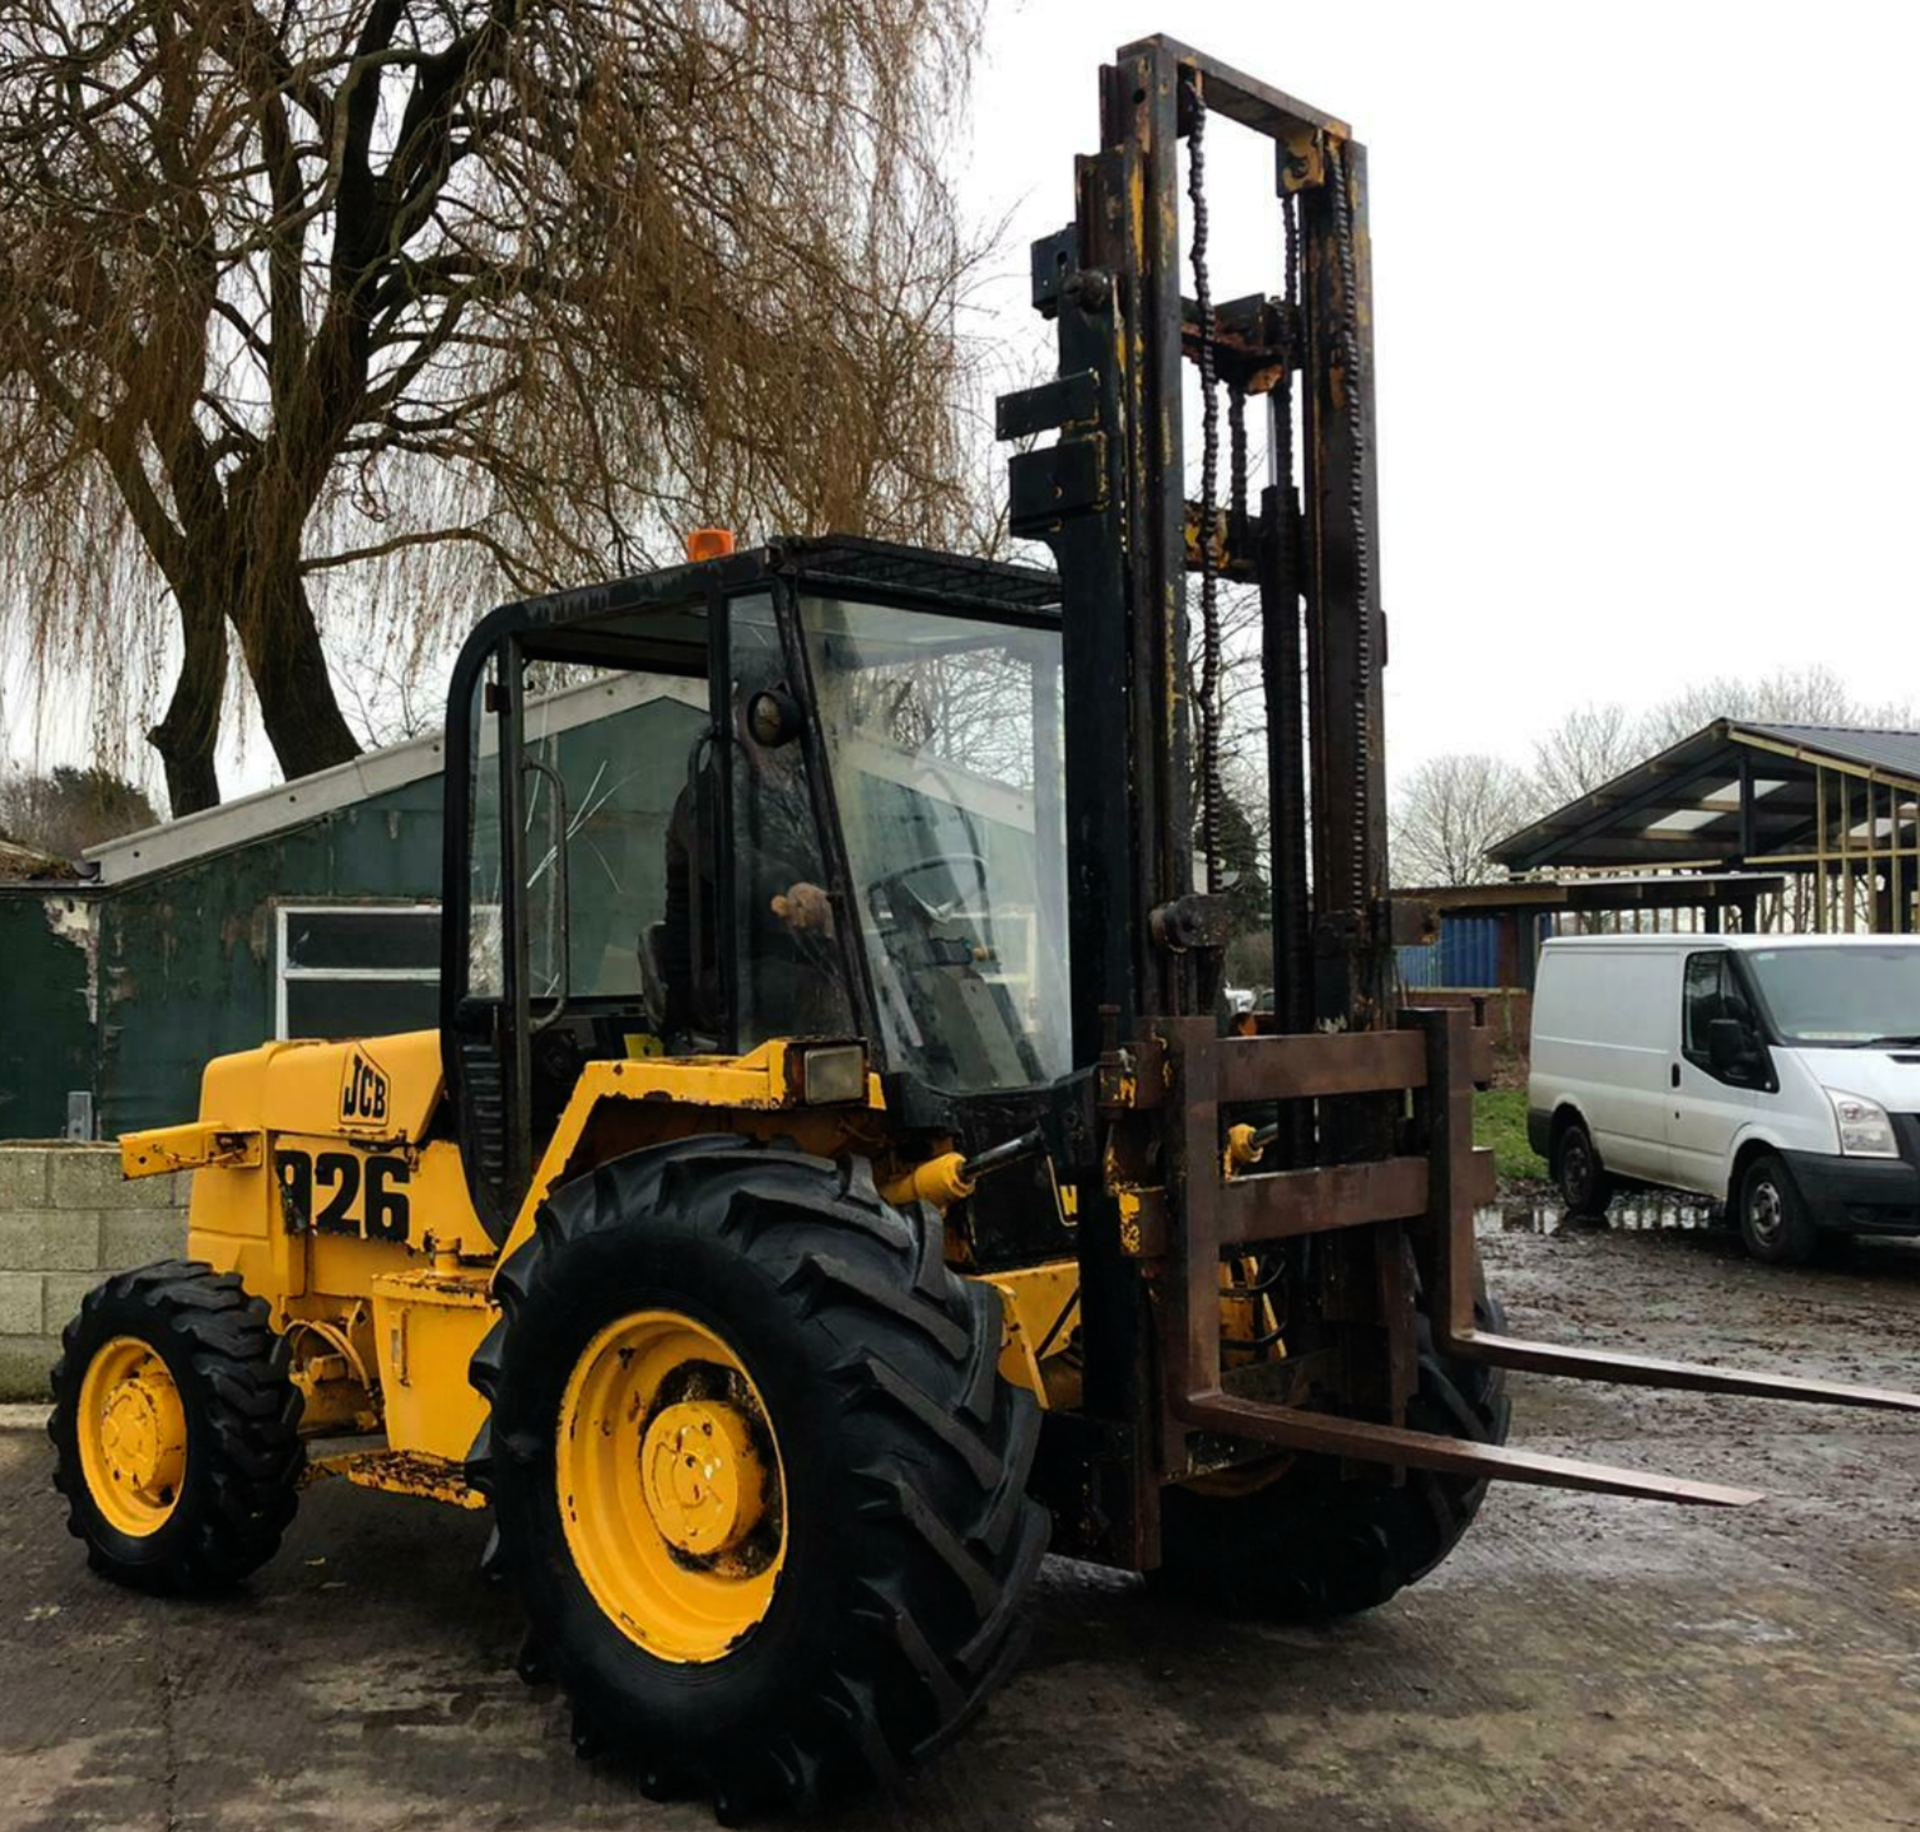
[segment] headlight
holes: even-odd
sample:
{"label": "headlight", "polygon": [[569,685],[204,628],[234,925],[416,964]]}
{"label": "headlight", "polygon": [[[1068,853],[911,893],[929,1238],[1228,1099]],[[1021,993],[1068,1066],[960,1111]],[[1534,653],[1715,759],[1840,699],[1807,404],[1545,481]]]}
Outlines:
{"label": "headlight", "polygon": [[801,1102],[810,1105],[864,1102],[867,1092],[867,1062],[865,1047],[858,1043],[804,1048],[797,1052]]}
{"label": "headlight", "polygon": [[1841,1152],[1846,1155],[1882,1157],[1895,1157],[1899,1153],[1891,1123],[1885,1110],[1875,1102],[1857,1095],[1828,1090],[1837,1121]]}

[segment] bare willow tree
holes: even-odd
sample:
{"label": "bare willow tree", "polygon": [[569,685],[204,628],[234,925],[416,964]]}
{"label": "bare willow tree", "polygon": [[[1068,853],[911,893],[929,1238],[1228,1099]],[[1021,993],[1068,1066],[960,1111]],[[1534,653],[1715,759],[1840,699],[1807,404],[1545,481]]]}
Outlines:
{"label": "bare willow tree", "polygon": [[711,520],[752,531],[840,528],[938,538],[967,517],[964,443],[949,409],[965,357],[954,314],[973,267],[943,169],[945,126],[975,40],[974,0],[35,0],[0,0],[0,612],[49,678],[87,677],[110,698],[171,674],[171,696],[151,732],[176,814],[217,801],[215,748],[236,655],[281,768],[295,776],[354,754],[322,643],[432,639],[502,586],[517,592],[657,561],[688,523]]}

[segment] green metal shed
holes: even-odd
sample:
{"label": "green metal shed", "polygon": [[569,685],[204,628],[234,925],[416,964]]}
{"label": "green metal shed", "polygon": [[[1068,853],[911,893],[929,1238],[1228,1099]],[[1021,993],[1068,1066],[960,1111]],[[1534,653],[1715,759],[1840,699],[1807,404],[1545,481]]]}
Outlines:
{"label": "green metal shed", "polygon": [[[91,849],[83,882],[0,884],[0,1137],[103,1136],[193,1118],[206,1060],[274,1037],[376,1034],[435,1024],[443,791],[441,739],[437,733],[364,755],[350,763]],[[529,716],[568,758],[568,776],[599,785],[570,827],[574,844],[591,848],[593,868],[614,874],[643,910],[662,898],[666,823],[684,778],[621,763],[689,749],[708,725],[703,688],[665,677],[627,676],[564,688],[529,704]]]}

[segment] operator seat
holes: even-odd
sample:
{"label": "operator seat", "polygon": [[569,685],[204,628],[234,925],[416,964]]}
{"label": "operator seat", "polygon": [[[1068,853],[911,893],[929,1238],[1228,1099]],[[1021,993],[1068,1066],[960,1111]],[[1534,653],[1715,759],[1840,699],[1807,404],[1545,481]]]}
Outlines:
{"label": "operator seat", "polygon": [[640,937],[643,984],[659,983],[661,1001],[660,1018],[668,1051],[682,1051],[710,1043],[722,1030],[715,916],[717,865],[704,841],[715,832],[711,733],[702,733],[689,750],[687,778],[671,810],[665,838],[665,918]]}

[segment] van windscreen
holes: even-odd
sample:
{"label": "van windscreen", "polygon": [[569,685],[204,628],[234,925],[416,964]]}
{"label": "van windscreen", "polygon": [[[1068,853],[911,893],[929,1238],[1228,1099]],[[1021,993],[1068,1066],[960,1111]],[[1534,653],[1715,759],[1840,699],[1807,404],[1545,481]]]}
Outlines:
{"label": "van windscreen", "polygon": [[1920,1043],[1920,947],[1892,945],[1758,949],[1744,955],[1775,1026],[1786,1044],[1816,1047],[1856,1047]]}

